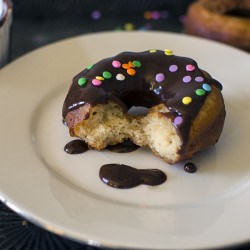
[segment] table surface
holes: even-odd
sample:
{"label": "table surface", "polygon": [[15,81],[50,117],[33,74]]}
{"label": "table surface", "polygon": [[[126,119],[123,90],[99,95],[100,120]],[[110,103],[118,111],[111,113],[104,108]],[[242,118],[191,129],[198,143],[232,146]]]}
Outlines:
{"label": "table surface", "polygon": [[[14,1],[14,19],[12,29],[12,33],[10,55],[10,62],[15,59],[37,48],[68,37],[101,31],[122,30],[156,30],[176,32],[181,33],[186,8],[192,0],[175,1],[159,1],[160,5],[153,5],[151,1],[143,1],[144,4],[142,9],[140,1],[134,1],[132,5],[128,8],[128,1],[120,1],[119,10],[123,8],[123,11],[114,12],[117,7],[113,1],[109,1],[110,5],[98,5],[97,1],[92,0],[92,4],[82,9],[78,6],[72,6],[74,1],[57,1],[53,1],[53,5],[47,1],[41,1],[22,1],[22,4]],[[0,249],[3,250],[65,250],[97,250],[98,248],[81,244],[54,234],[43,229],[33,224],[15,213],[0,202]],[[243,250],[250,249],[250,244],[243,244],[245,245],[230,248],[234,250]]]}

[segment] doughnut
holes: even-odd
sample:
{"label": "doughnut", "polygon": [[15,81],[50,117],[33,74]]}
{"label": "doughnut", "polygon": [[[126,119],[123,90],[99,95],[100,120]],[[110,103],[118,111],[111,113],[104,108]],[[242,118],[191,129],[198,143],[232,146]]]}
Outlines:
{"label": "doughnut", "polygon": [[205,7],[211,11],[222,14],[229,13],[231,13],[235,11],[243,11],[241,12],[249,11],[250,9],[250,1],[248,0],[219,0],[215,1],[207,0],[199,0],[200,3]]}
{"label": "doughnut", "polygon": [[[140,52],[123,52],[113,57],[106,58],[94,64],[90,65],[74,77],[62,107],[62,115],[71,136],[80,138],[86,142],[90,148],[100,150],[104,149],[109,145],[114,145],[129,140],[139,146],[148,148],[167,163],[172,164],[189,159],[197,152],[213,145],[218,141],[223,128],[225,117],[225,107],[223,97],[221,93],[222,89],[221,83],[214,79],[205,71],[200,69],[193,59],[174,55],[171,50],[154,50]],[[130,112],[132,107],[145,107],[148,112],[142,114]]]}
{"label": "doughnut", "polygon": [[194,35],[211,39],[234,46],[246,51],[250,52],[250,0],[223,0],[215,1],[205,0],[201,0],[191,4],[188,8],[184,24],[184,30],[186,34]]}

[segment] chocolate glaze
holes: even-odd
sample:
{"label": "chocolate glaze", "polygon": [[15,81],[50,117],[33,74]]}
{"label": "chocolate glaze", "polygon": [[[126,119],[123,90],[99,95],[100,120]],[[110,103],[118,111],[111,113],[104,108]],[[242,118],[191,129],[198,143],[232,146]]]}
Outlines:
{"label": "chocolate glaze", "polygon": [[159,185],[163,183],[167,180],[167,177],[165,173],[157,169],[137,169],[127,165],[119,164],[108,164],[104,165],[100,168],[99,175],[102,181],[106,184],[110,186],[115,188],[126,189],[135,187],[139,185],[144,184],[152,186]]}
{"label": "chocolate glaze", "polygon": [[195,164],[191,162],[187,162],[186,164],[185,162],[184,169],[185,171],[189,173],[195,173],[197,170],[197,168]]}
{"label": "chocolate glaze", "polygon": [[138,149],[140,147],[129,140],[126,140],[121,143],[114,145],[109,145],[106,149],[113,152],[122,153],[126,153],[134,151]]}
{"label": "chocolate glaze", "polygon": [[[162,51],[158,50],[153,53],[149,51],[139,53],[129,52],[124,52],[110,58],[104,59],[97,63],[92,67],[84,70],[73,78],[73,82],[67,95],[64,103],[62,112],[63,118],[71,111],[79,108],[84,105],[88,105],[93,106],[99,104],[104,104],[111,100],[122,106],[126,112],[133,106],[143,106],[148,108],[160,104],[164,104],[171,111],[165,114],[173,120],[175,116],[181,116],[183,120],[182,124],[176,125],[177,132],[181,137],[183,142],[182,149],[187,142],[190,126],[203,104],[209,92],[208,90],[204,95],[200,96],[196,94],[196,89],[201,89],[204,83],[215,86],[222,90],[222,85],[217,81],[213,79],[201,70],[193,59],[172,55],[167,55]],[[118,61],[122,64],[128,64],[128,62],[139,61],[141,65],[138,67],[134,67],[136,74],[133,76],[129,75],[126,69],[122,67],[116,68],[111,65],[114,60]],[[91,81],[97,77],[102,75],[104,71],[110,72],[113,76],[109,79],[105,79],[100,86],[94,86]],[[182,98],[187,96],[191,97],[192,101],[189,105],[182,104]],[[163,73],[165,77],[164,81],[160,82],[156,80],[156,74]],[[78,81],[83,76],[88,82],[83,86],[79,86]],[[126,77],[123,81],[116,80],[116,75],[120,73]],[[177,65],[178,71],[172,72],[168,69],[172,65]],[[183,80],[183,76],[188,76],[192,79],[186,84]],[[191,65],[195,68],[190,71],[185,66]],[[203,81],[196,81],[198,76]],[[88,119],[87,115],[84,119]]]}
{"label": "chocolate glaze", "polygon": [[90,149],[89,148],[87,144],[83,140],[77,139],[78,140],[73,140],[66,144],[64,148],[64,151],[68,153],[69,154],[78,154],[86,152],[86,151]]}

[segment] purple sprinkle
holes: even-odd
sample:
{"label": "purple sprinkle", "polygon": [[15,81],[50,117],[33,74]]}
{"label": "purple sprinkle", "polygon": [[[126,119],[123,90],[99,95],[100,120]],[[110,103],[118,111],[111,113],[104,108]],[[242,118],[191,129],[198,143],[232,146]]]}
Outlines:
{"label": "purple sprinkle", "polygon": [[191,80],[191,76],[184,76],[183,78],[183,82],[186,83],[190,82]]}
{"label": "purple sprinkle", "polygon": [[155,78],[157,82],[161,83],[162,82],[165,80],[165,75],[163,73],[159,73],[157,74],[156,74]]}
{"label": "purple sprinkle", "polygon": [[204,81],[204,78],[200,76],[196,77],[195,80],[196,82],[200,82]]}
{"label": "purple sprinkle", "polygon": [[92,11],[91,15],[92,19],[97,20],[101,18],[102,17],[102,13],[98,10],[93,10],[95,11]]}
{"label": "purple sprinkle", "polygon": [[169,67],[169,71],[174,72],[176,72],[178,70],[178,66],[176,65],[172,65]]}
{"label": "purple sprinkle", "polygon": [[174,122],[175,125],[178,125],[182,124],[183,120],[184,119],[180,116],[176,116],[178,117],[175,117]]}

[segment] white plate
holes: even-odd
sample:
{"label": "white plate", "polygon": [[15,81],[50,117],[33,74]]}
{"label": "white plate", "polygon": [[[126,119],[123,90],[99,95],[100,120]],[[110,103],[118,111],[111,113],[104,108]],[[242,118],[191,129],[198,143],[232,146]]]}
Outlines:
{"label": "white plate", "polygon": [[[49,230],[81,242],[105,247],[143,249],[189,249],[225,246],[244,242],[250,239],[250,167],[250,146],[249,129],[250,119],[249,54],[218,43],[176,34],[157,32],[111,32],[77,37],[50,45],[33,52],[17,60],[0,71],[0,114],[1,118],[0,133],[0,197],[5,203],[23,216]],[[63,150],[64,145],[71,140],[66,127],[62,124],[61,111],[63,101],[73,76],[90,64],[122,51],[142,51],[153,48],[162,49],[171,48],[175,54],[191,57],[198,61],[199,65],[224,84],[224,94],[227,111],[226,123],[219,143],[214,147],[196,156],[193,160],[198,166],[198,172],[190,175],[183,170],[183,164],[170,166],[147,151],[142,149],[126,154],[119,154],[106,151],[100,152],[91,151],[78,155],[68,155]],[[100,181],[98,173],[101,165],[113,162],[126,164],[139,168],[159,168],[167,174],[168,180],[163,184],[155,187],[141,186],[126,190],[113,189]]]}

